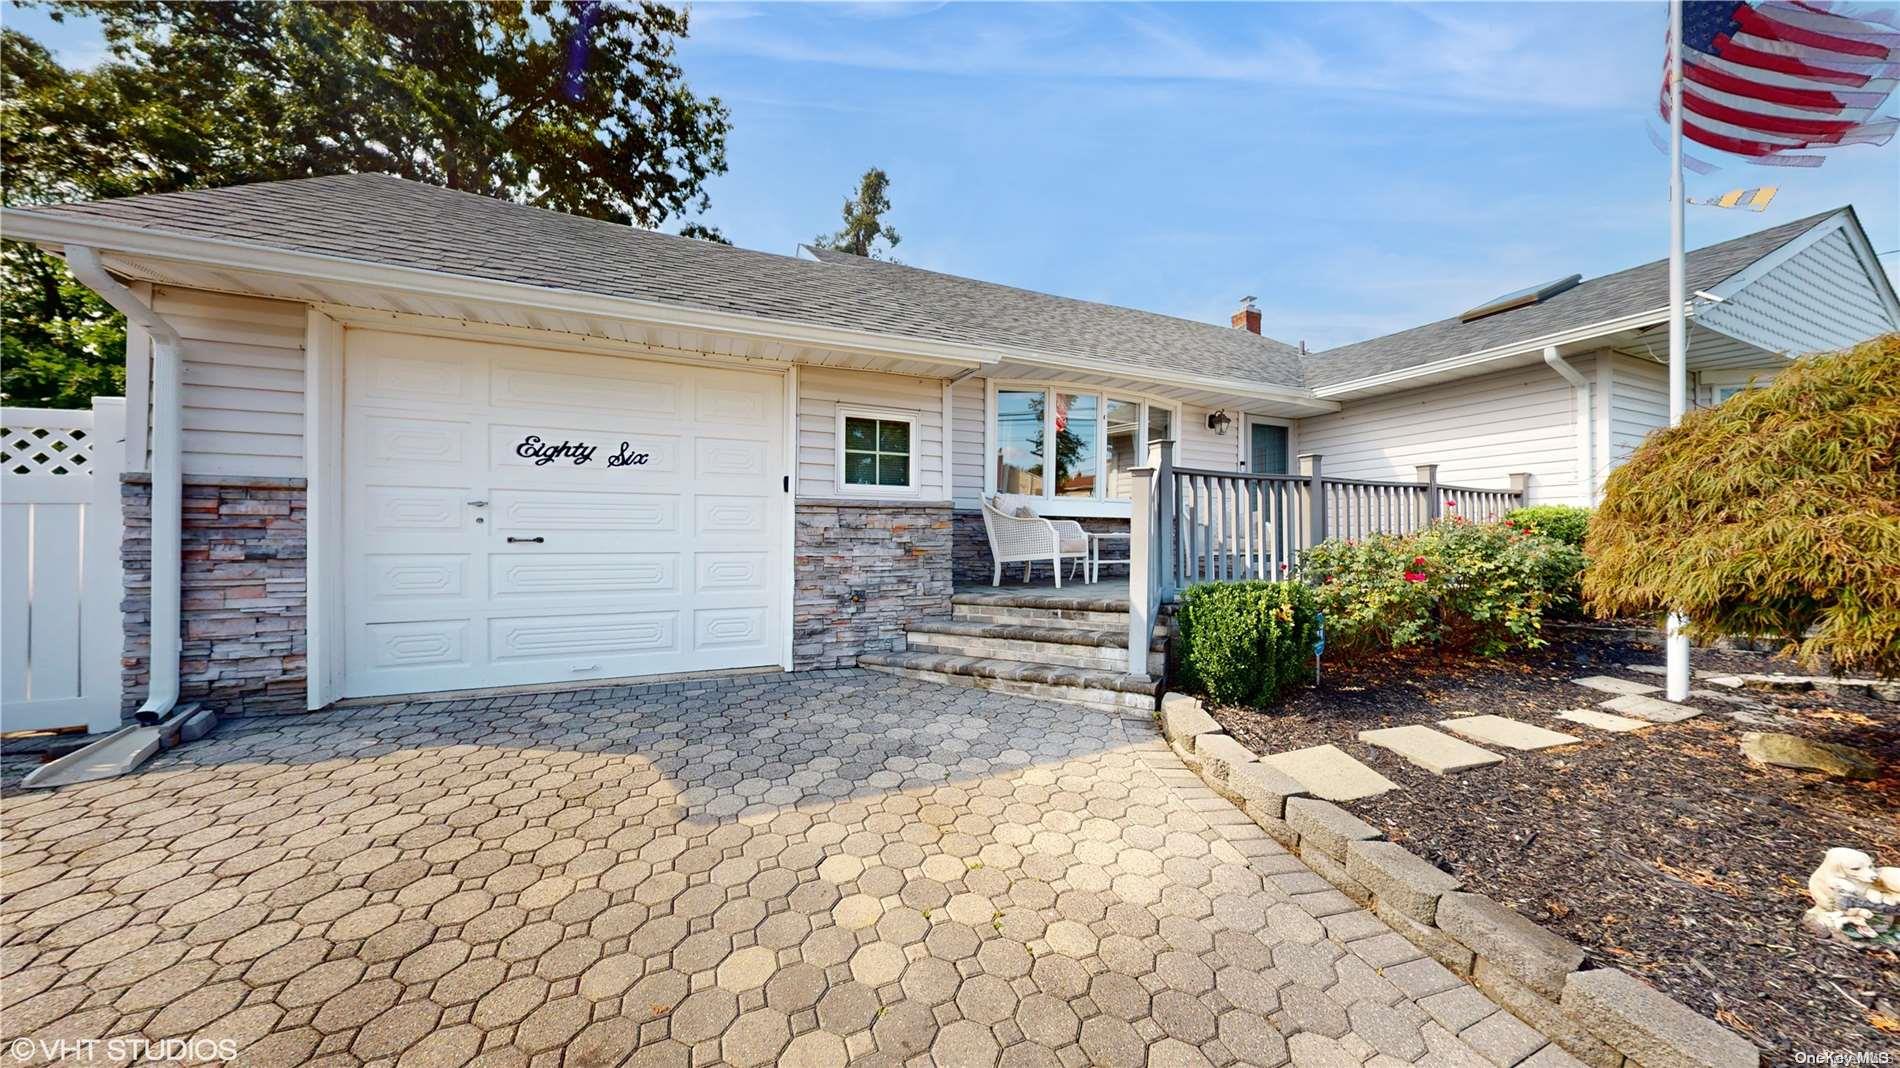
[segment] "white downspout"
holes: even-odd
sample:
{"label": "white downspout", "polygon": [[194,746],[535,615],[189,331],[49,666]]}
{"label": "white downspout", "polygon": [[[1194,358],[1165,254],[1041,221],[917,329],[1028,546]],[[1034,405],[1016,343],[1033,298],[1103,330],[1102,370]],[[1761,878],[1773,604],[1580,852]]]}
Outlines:
{"label": "white downspout", "polygon": [[1576,391],[1578,411],[1578,481],[1588,504],[1594,505],[1596,498],[1593,385],[1591,381],[1563,358],[1555,345],[1544,347],[1543,356],[1546,363],[1568,381]]}
{"label": "white downspout", "polygon": [[148,332],[153,341],[151,450],[150,681],[147,700],[139,711],[139,719],[149,722],[167,715],[179,698],[182,505],[179,356],[182,340],[177,331],[128,288],[106,272],[94,248],[69,244],[64,251],[67,265],[74,277]]}

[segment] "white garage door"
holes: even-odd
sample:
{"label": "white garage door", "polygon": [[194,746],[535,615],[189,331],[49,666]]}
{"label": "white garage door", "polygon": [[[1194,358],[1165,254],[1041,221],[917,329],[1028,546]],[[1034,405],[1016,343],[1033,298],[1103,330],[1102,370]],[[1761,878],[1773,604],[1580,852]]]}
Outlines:
{"label": "white garage door", "polygon": [[354,329],[348,333],[345,367],[346,696],[367,696],[778,664],[782,659],[785,532],[784,379],[778,375]]}

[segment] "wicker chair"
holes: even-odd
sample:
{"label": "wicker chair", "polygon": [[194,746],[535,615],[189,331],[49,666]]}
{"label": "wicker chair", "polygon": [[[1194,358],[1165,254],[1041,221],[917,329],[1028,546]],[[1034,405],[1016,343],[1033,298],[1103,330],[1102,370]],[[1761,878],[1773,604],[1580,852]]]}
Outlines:
{"label": "wicker chair", "polygon": [[1024,562],[1024,582],[1028,581],[1035,561],[1051,562],[1057,588],[1062,587],[1061,564],[1064,559],[1071,561],[1072,570],[1082,564],[1087,554],[1087,536],[1080,524],[1072,520],[1055,520],[1013,514],[1016,507],[1029,507],[1028,498],[999,497],[981,502],[993,563],[993,586],[1000,586],[1003,564]]}

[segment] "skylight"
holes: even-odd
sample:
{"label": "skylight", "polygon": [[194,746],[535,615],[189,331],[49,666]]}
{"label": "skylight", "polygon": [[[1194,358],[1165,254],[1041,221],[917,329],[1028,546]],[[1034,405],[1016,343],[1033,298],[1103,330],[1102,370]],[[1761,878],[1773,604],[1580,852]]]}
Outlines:
{"label": "skylight", "polygon": [[1562,278],[1511,292],[1479,305],[1463,313],[1460,317],[1461,321],[1468,323],[1507,311],[1543,302],[1578,285],[1583,278],[1579,273]]}

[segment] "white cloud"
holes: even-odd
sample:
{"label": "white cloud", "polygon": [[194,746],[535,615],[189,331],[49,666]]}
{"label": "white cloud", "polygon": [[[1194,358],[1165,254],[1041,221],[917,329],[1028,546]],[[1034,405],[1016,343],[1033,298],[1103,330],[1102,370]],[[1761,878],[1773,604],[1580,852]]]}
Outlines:
{"label": "white cloud", "polygon": [[1471,107],[1512,112],[1620,109],[1643,97],[1652,56],[1631,56],[1608,43],[1619,35],[1587,32],[1591,19],[1630,18],[1626,8],[1601,5],[1518,5],[1507,24],[1497,16],[1504,8],[1472,5],[1451,10],[1386,4],[1331,7],[1224,8],[1217,33],[1166,8],[1038,6],[940,10],[907,6],[893,14],[876,5],[875,34],[865,34],[867,18],[853,9],[798,9],[808,33],[797,33],[781,18],[764,25],[749,17],[718,17],[695,32],[696,46],[783,62],[823,64],[927,74],[1101,80],[1232,82],[1345,96],[1377,96],[1382,107]]}

